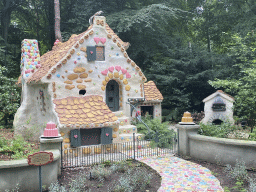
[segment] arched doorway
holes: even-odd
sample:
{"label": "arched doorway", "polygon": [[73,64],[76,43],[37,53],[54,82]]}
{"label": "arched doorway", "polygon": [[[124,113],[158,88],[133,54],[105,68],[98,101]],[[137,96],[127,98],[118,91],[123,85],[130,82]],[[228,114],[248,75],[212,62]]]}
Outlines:
{"label": "arched doorway", "polygon": [[118,111],[119,109],[119,84],[114,80],[110,80],[112,81],[109,81],[106,87],[106,103],[110,110],[114,112],[114,111]]}
{"label": "arched doorway", "polygon": [[215,119],[212,123],[212,124],[216,125],[220,125],[224,122],[223,121],[219,119]]}

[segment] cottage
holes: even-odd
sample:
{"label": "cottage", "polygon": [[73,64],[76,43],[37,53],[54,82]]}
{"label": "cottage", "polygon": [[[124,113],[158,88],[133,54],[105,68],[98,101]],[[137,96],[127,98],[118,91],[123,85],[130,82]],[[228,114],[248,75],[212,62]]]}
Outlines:
{"label": "cottage", "polygon": [[146,82],[146,78],[141,70],[129,57],[126,51],[130,43],[123,42],[113,31],[108,25],[104,16],[95,16],[93,23],[86,31],[78,35],[72,35],[68,41],[63,43],[57,41],[51,50],[40,57],[38,44],[36,40],[25,39],[22,43],[21,66],[21,75],[17,84],[22,86],[22,103],[15,116],[14,122],[15,134],[24,134],[28,132],[32,132],[35,140],[41,135],[48,122],[54,122],[59,130],[59,132],[64,138],[64,145],[74,147],[88,145],[107,144],[119,142],[130,141],[134,132],[139,136],[136,126],[130,124],[132,116],[135,117],[136,109],[145,113],[147,112],[156,118],[161,118],[161,103],[163,98],[153,81]]}
{"label": "cottage", "polygon": [[235,101],[234,98],[229,95],[225,93],[221,90],[219,90],[217,91],[206,98],[203,101],[205,104],[204,108],[205,116],[202,120],[201,122],[203,123],[207,123],[220,124],[223,122],[227,122],[234,123],[233,114],[233,102]]}

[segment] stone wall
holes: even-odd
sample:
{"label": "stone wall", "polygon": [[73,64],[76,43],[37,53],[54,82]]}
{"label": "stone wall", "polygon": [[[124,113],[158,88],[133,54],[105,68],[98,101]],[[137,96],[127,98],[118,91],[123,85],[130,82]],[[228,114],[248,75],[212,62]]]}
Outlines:
{"label": "stone wall", "polygon": [[219,138],[205,136],[197,134],[197,130],[201,127],[197,125],[177,125],[174,127],[178,128],[179,134],[179,147],[178,151],[179,155],[193,157],[191,158],[202,160],[213,163],[219,163],[223,165],[229,164],[235,166],[237,160],[244,161],[247,168],[256,168],[256,142],[254,141],[237,140],[233,139]]}
{"label": "stone wall", "polygon": [[[35,191],[39,191],[39,170],[38,166],[32,166],[28,165],[27,159],[21,159],[23,160],[1,161],[0,162],[0,191],[11,190],[15,188],[18,183],[19,185],[19,191],[22,192]],[[60,164],[60,160],[61,156],[60,151],[55,149],[56,150],[50,150],[47,152],[52,152],[54,156],[54,160],[52,163],[45,165],[41,167],[42,171],[42,185],[46,185],[47,189],[50,185],[50,184],[57,181],[58,171]]]}

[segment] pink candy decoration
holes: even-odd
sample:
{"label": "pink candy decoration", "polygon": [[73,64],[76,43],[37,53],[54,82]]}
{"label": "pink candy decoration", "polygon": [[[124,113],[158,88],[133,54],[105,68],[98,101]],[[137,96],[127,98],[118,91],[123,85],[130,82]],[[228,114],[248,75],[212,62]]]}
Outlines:
{"label": "pink candy decoration", "polygon": [[98,37],[94,37],[94,42],[95,40],[96,44],[100,43],[98,42],[102,40]]}
{"label": "pink candy decoration", "polygon": [[58,137],[58,129],[56,127],[55,123],[51,122],[48,122],[44,131],[44,135],[42,136],[47,137]]}
{"label": "pink candy decoration", "polygon": [[118,72],[119,71],[121,70],[121,66],[115,66],[115,68]]}
{"label": "pink candy decoration", "polygon": [[25,72],[25,74],[30,73],[30,69],[27,69]]}
{"label": "pink candy decoration", "polygon": [[107,69],[111,72],[113,72],[114,71],[114,67],[112,66]]}
{"label": "pink candy decoration", "polygon": [[59,40],[57,39],[54,44],[55,45],[57,45],[59,42]]}
{"label": "pink candy decoration", "polygon": [[102,75],[107,75],[108,71],[107,69],[101,72]]}
{"label": "pink candy decoration", "polygon": [[121,70],[123,74],[126,74],[127,72],[127,70],[122,68]]}
{"label": "pink candy decoration", "polygon": [[93,54],[93,51],[90,51],[91,54]]}
{"label": "pink candy decoration", "polygon": [[101,43],[104,44],[106,42],[106,38],[100,38]]}
{"label": "pink candy decoration", "polygon": [[126,77],[127,79],[131,78],[131,74],[130,76],[129,72],[126,73]]}

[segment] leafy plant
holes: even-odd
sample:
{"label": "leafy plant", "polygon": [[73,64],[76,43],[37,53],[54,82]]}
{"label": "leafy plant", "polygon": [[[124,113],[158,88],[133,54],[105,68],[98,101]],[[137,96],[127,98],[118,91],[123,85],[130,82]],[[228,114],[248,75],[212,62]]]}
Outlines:
{"label": "leafy plant", "polygon": [[3,68],[0,64],[0,109],[0,123],[2,120],[6,127],[6,125],[11,124],[10,120],[13,119],[14,115],[16,112],[20,104],[20,88],[18,88],[15,84],[16,80],[13,78],[9,78],[4,75],[4,74],[7,70],[4,66]]}
{"label": "leafy plant", "polygon": [[234,131],[236,128],[237,127],[233,126],[229,123],[223,123],[220,125],[206,124],[200,123],[200,130],[199,128],[198,133],[201,135],[210,136],[214,137],[227,138],[229,133]]}
{"label": "leafy plant", "polygon": [[232,166],[228,164],[227,165],[225,169],[226,174],[227,172],[228,177],[230,177],[238,181],[239,182],[243,182],[248,180],[249,179],[247,170],[246,169],[245,163],[244,161],[240,161],[236,160],[235,168],[234,166],[232,169]]}
{"label": "leafy plant", "polygon": [[111,174],[111,171],[106,168],[105,168],[103,164],[99,164],[101,165],[97,165],[93,167],[91,171],[91,175],[93,179],[97,179],[102,182]]}
{"label": "leafy plant", "polygon": [[127,165],[126,161],[122,161],[114,163],[117,165],[111,165],[115,167],[111,168],[114,169],[116,171],[122,172],[122,173],[126,172],[129,168]]}
{"label": "leafy plant", "polygon": [[29,155],[34,153],[35,152],[39,151],[40,150],[36,150],[32,149],[32,144],[25,141],[24,141],[23,137],[22,137],[18,135],[13,139],[9,141],[9,140],[4,139],[0,137],[0,152],[1,152],[5,154],[12,153],[12,156],[10,156],[14,159],[18,159],[27,158],[28,156]]}
{"label": "leafy plant", "polygon": [[155,141],[154,143],[152,140],[151,145],[152,147],[156,147],[156,142],[158,147],[166,148],[170,148],[172,145],[172,140],[169,139],[172,138],[176,135],[175,134],[174,130],[169,130],[168,127],[169,127],[168,122],[160,123],[162,122],[158,119],[151,119],[149,115],[142,117],[143,121],[147,124],[150,130],[149,134],[148,131],[145,125],[141,123],[137,123],[136,125],[139,133],[141,133],[145,135],[145,139],[154,139]]}
{"label": "leafy plant", "polygon": [[249,138],[248,139],[252,141],[256,141],[256,129],[254,128],[252,133],[249,133]]}
{"label": "leafy plant", "polygon": [[256,179],[251,179],[250,177],[249,182],[249,191],[252,192],[256,192]]}
{"label": "leafy plant", "polygon": [[64,187],[66,186],[59,186],[61,185],[57,182],[53,183],[51,183],[49,188],[49,192],[68,192],[68,190]]}
{"label": "leafy plant", "polygon": [[18,183],[14,189],[10,190],[5,190],[5,192],[19,192],[19,190],[20,184]]}
{"label": "leafy plant", "polygon": [[82,172],[81,172],[73,179],[72,179],[71,183],[69,183],[70,188],[69,189],[70,192],[73,192],[82,191],[86,189],[87,189],[87,184],[86,186],[87,181],[86,177],[83,176]]}

